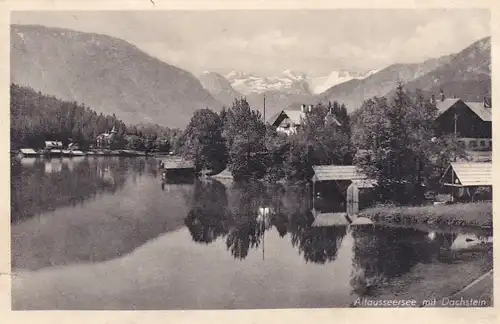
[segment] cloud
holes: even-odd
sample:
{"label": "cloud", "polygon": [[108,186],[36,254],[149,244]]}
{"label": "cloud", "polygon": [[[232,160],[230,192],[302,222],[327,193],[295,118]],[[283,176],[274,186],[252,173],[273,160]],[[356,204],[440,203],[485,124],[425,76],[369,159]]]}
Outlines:
{"label": "cloud", "polygon": [[239,70],[270,75],[286,69],[298,70],[314,74],[326,74],[335,69],[376,69],[395,63],[416,62],[461,50],[479,38],[489,35],[489,11],[467,9],[441,10],[332,10],[310,11],[223,11],[187,12],[29,12],[13,14],[13,21],[27,24],[34,23],[106,34],[127,40],[150,54],[167,62],[196,73],[205,70]]}

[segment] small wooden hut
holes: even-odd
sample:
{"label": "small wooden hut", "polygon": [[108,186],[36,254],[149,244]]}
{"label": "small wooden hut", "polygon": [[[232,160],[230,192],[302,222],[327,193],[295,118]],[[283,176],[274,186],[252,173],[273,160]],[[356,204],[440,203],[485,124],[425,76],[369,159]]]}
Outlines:
{"label": "small wooden hut", "polygon": [[465,197],[473,201],[477,192],[479,192],[481,188],[488,188],[491,192],[493,179],[492,168],[492,162],[480,162],[472,163],[454,162],[456,163],[451,163],[444,173],[439,182],[444,186],[449,188],[453,199],[456,198],[463,198]]}

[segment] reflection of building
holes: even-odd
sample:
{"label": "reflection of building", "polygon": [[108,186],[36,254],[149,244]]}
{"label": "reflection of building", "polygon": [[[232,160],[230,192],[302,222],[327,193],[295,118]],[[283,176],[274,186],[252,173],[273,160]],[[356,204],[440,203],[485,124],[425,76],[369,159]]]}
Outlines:
{"label": "reflection of building", "polygon": [[45,173],[58,173],[62,172],[62,164],[61,160],[57,159],[52,159],[45,162]]}
{"label": "reflection of building", "polygon": [[114,125],[112,129],[109,133],[108,131],[97,136],[96,141],[97,148],[109,148],[113,142],[116,137],[117,133],[115,126]]}
{"label": "reflection of building", "polygon": [[492,150],[492,112],[491,100],[485,98],[483,102],[465,102],[457,98],[446,98],[441,93],[441,100],[437,101],[436,106],[438,110],[438,116],[436,120],[436,127],[437,135],[452,134],[456,133],[459,138],[459,143],[465,148],[469,150]]}
{"label": "reflection of building", "polygon": [[32,157],[28,157],[30,158],[25,158],[21,159],[21,165],[24,167],[32,167],[34,166],[37,159]]}

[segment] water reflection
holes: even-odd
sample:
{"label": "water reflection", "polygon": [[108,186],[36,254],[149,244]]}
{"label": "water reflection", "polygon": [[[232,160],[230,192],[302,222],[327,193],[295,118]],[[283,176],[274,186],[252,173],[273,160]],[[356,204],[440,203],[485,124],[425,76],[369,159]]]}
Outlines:
{"label": "water reflection", "polygon": [[219,182],[196,182],[191,208],[185,221],[193,240],[200,243],[209,244],[221,239],[225,241],[228,252],[236,259],[246,259],[251,249],[258,249],[265,241],[265,231],[275,230],[281,238],[289,237],[291,244],[307,263],[325,264],[336,261],[339,249],[348,247],[341,245],[349,231],[352,241],[352,269],[350,277],[350,284],[354,293],[360,296],[375,294],[376,288],[394,279],[410,272],[418,264],[460,262],[465,256],[453,250],[453,246],[457,246],[460,234],[441,231],[428,231],[412,228],[385,227],[377,225],[349,226],[342,225],[332,226],[313,226],[314,217],[306,201],[298,197],[304,193],[290,192],[267,188],[258,184],[247,185],[243,187],[233,186],[229,190]]}
{"label": "water reflection", "polygon": [[[249,307],[302,305],[312,307],[319,305],[332,306],[332,300],[340,306],[349,303],[351,293],[361,296],[378,295],[382,286],[396,278],[415,276],[414,270],[431,263],[433,267],[438,263],[448,265],[451,273],[472,258],[479,258],[480,254],[465,251],[478,251],[491,240],[488,233],[474,236],[444,230],[386,227],[376,225],[350,226],[316,226],[309,194],[306,187],[269,188],[259,183],[231,184],[205,180],[193,180],[192,184],[165,182],[158,176],[156,164],[145,159],[88,157],[81,159],[32,160],[12,167],[13,191],[12,264],[15,269],[37,269],[84,262],[96,263],[121,257],[118,263],[130,276],[112,278],[118,287],[126,286],[139,276],[148,282],[147,288],[138,284],[120,291],[148,291],[142,296],[150,296],[150,289],[156,289],[162,298],[174,285],[180,293],[185,292],[185,301],[179,299],[178,304],[200,307],[189,303],[207,290],[216,296],[204,297],[218,306],[238,305]],[[290,288],[289,281],[297,284]],[[81,205],[72,206],[75,201]]]}
{"label": "water reflection", "polygon": [[[185,197],[191,196],[191,185],[168,185],[169,196],[159,191],[155,179],[155,167],[144,158],[92,158],[37,160],[32,168],[12,169],[13,184],[12,199],[12,267],[17,268],[39,269],[50,266],[63,265],[82,262],[97,262],[112,259],[123,255],[166,232],[176,230],[183,226],[184,218],[187,213]],[[51,165],[50,172],[46,172],[47,165]]]}
{"label": "water reflection", "polygon": [[346,227],[313,227],[313,217],[311,212],[306,210],[307,206],[296,206],[297,199],[292,195],[265,187],[255,183],[232,187],[228,194],[226,187],[217,181],[211,182],[196,182],[192,206],[185,221],[194,242],[210,243],[219,238],[225,238],[226,247],[233,257],[237,259],[244,259],[248,256],[249,250],[259,248],[265,239],[264,233],[274,228],[281,238],[289,234],[292,246],[296,247],[306,262],[323,263],[334,260],[343,238],[346,234]]}
{"label": "water reflection", "polygon": [[[13,163],[11,170],[11,222],[15,223],[63,206],[74,206],[96,197],[100,194],[106,192],[114,193],[124,187],[128,174],[132,174],[132,181],[146,171],[146,161],[128,159],[108,158],[72,157],[74,158],[49,159],[29,158],[22,158],[20,163]],[[155,170],[148,167],[148,171]],[[126,169],[130,173],[124,172]]]}

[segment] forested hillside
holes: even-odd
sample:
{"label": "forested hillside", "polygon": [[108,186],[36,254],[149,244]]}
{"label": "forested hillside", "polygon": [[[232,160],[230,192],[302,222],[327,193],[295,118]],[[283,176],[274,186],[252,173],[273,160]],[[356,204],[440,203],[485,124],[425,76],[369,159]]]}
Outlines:
{"label": "forested hillside", "polygon": [[27,87],[11,84],[10,88],[11,138],[11,149],[16,149],[22,147],[43,148],[45,140],[60,140],[66,144],[71,141],[77,142],[86,147],[95,142],[97,135],[109,130],[114,126],[118,133],[119,145],[125,147],[133,144],[126,141],[130,136],[135,135],[139,138],[139,143],[135,139],[134,149],[144,149],[148,141],[166,141],[170,143],[180,134],[180,130],[174,130],[156,125],[143,124],[128,126],[114,115],[106,115],[96,112],[83,104],[61,100],[53,96],[46,95]]}

